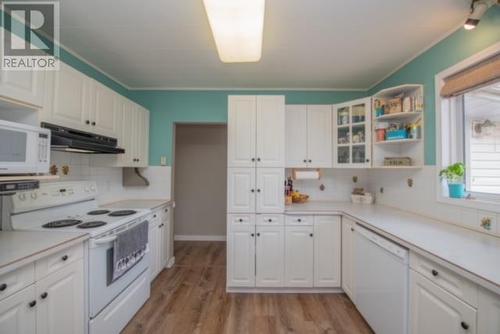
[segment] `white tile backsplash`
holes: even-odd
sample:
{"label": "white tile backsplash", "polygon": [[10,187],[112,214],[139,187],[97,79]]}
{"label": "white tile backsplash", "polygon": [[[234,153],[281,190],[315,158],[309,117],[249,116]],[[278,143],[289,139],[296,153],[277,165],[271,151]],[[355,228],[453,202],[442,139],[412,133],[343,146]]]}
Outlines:
{"label": "white tile backsplash", "polygon": [[[122,168],[93,166],[91,157],[89,155],[52,151],[51,164],[55,164],[58,168],[60,177],[59,181],[77,181],[88,180],[95,181],[97,184],[99,195],[97,199],[101,204],[127,199],[143,198],[146,199],[164,198],[171,199],[171,167],[167,166],[152,166],[142,169],[142,173],[150,182],[150,186],[138,187],[124,187],[122,184]],[[69,165],[69,175],[62,175],[62,166]]]}

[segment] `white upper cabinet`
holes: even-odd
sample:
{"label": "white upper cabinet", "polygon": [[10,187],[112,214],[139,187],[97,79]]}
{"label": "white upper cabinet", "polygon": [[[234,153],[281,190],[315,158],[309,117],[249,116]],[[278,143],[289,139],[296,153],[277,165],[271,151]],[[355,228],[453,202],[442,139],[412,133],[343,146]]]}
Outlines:
{"label": "white upper cabinet", "polygon": [[255,168],[228,168],[228,175],[227,208],[228,212],[241,213],[250,213],[255,212],[256,184],[255,179]]}
{"label": "white upper cabinet", "polygon": [[341,225],[340,216],[314,216],[314,287],[340,287],[341,283]]}
{"label": "white upper cabinet", "polygon": [[257,106],[256,96],[228,96],[228,167],[254,167],[256,159],[256,104]]}
{"label": "white upper cabinet", "polygon": [[342,268],[341,272],[342,276],[342,288],[344,291],[350,298],[353,302],[355,300],[354,279],[353,263],[354,259],[353,255],[354,245],[354,229],[355,223],[351,220],[345,217],[342,217]]}
{"label": "white upper cabinet", "polygon": [[32,107],[39,108],[43,106],[44,82],[46,72],[42,71],[6,71],[2,70],[0,73],[0,94],[1,98],[17,103],[28,105]]}
{"label": "white upper cabinet", "polygon": [[458,334],[469,333],[473,334],[477,333],[476,321],[477,317],[477,311],[467,304],[446,291],[415,271],[410,270],[410,306],[409,310],[410,318],[410,332],[413,334]]}
{"label": "white upper cabinet", "polygon": [[283,286],[284,282],[284,226],[256,226],[256,287],[279,287]]}
{"label": "white upper cabinet", "polygon": [[285,226],[285,285],[288,287],[313,287],[314,248],[314,237],[313,226]]}
{"label": "white upper cabinet", "polygon": [[284,167],[285,159],[285,101],[284,96],[257,96],[257,105],[256,150],[257,167]]}
{"label": "white upper cabinet", "polygon": [[371,98],[364,98],[340,104],[334,106],[334,122],[333,139],[334,143],[333,160],[333,167],[357,168],[367,168],[371,166]]}
{"label": "white upper cabinet", "polygon": [[307,105],[307,126],[308,127],[307,136],[308,163],[308,167],[328,168],[332,166],[332,111],[330,105]]}
{"label": "white upper cabinet", "polygon": [[90,111],[91,104],[90,91],[91,79],[81,74],[81,73],[69,66],[61,63],[59,71],[47,72],[47,86],[44,105],[41,115],[41,120],[47,122],[84,131],[91,131]]}
{"label": "white upper cabinet", "polygon": [[284,212],[284,183],[285,177],[284,172],[284,168],[258,168],[257,171],[256,194],[256,213],[280,213]]}
{"label": "white upper cabinet", "polygon": [[285,147],[284,143],[285,139],[284,126],[284,96],[256,96],[244,95],[242,96],[228,96],[228,167],[284,167],[284,151]]}
{"label": "white upper cabinet", "polygon": [[332,110],[330,105],[287,105],[286,110],[286,167],[293,168],[302,168],[306,167],[313,168],[327,168],[332,167]]}
{"label": "white upper cabinet", "polygon": [[303,168],[307,167],[308,158],[307,153],[307,105],[286,105],[286,167],[290,167]]}
{"label": "white upper cabinet", "polygon": [[92,99],[93,97],[91,112],[90,110],[91,131],[102,135],[116,137],[120,129],[116,120],[116,116],[117,110],[116,106],[119,102],[114,92],[107,87],[95,81],[92,81]]}

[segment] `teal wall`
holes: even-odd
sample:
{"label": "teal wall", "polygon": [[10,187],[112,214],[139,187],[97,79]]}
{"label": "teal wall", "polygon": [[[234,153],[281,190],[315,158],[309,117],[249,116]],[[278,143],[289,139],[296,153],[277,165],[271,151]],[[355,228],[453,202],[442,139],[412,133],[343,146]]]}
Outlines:
{"label": "teal wall", "polygon": [[131,91],[131,98],[150,110],[150,165],[159,165],[161,156],[167,156],[167,161],[170,166],[172,160],[173,138],[173,124],[177,122],[182,123],[227,123],[227,96],[233,94],[262,94],[285,95],[286,104],[332,104],[365,96],[366,92],[332,91],[171,91],[159,90],[157,91]]}
{"label": "teal wall", "polygon": [[434,81],[435,75],[449,67],[500,41],[500,6],[495,6],[489,10],[481,20],[477,28],[471,31],[467,31],[461,28],[412,61],[369,91],[369,95],[373,95],[378,91],[385,88],[406,83],[424,84],[425,108],[425,163],[428,165],[435,165],[436,161],[435,88]]}

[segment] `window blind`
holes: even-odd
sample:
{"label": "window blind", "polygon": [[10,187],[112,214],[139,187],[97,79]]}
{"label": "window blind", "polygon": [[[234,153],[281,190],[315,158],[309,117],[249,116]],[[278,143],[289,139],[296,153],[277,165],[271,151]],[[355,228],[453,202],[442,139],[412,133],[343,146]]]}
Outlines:
{"label": "window blind", "polygon": [[440,95],[443,97],[451,97],[464,94],[469,91],[495,82],[500,81],[500,53],[469,68],[449,77],[444,80],[444,85],[441,90]]}

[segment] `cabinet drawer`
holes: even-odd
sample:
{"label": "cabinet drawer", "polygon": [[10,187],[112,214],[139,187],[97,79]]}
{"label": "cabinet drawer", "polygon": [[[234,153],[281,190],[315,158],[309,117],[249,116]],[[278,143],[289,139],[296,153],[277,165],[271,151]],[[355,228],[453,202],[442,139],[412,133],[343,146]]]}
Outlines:
{"label": "cabinet drawer", "polygon": [[281,226],[279,225],[284,225],[284,217],[283,215],[269,214],[260,214],[256,216],[256,224],[259,225],[276,225]]}
{"label": "cabinet drawer", "polygon": [[0,276],[0,300],[1,300],[26,287],[34,282],[34,264],[32,263],[7,273]]}
{"label": "cabinet drawer", "polygon": [[35,275],[37,280],[42,278],[64,267],[68,264],[83,258],[83,246],[84,245],[81,244],[65,249],[49,256],[40,260],[36,261],[35,266]]}
{"label": "cabinet drawer", "polygon": [[313,225],[313,216],[306,216],[294,215],[290,215],[285,217],[286,225],[299,226],[304,226]]}
{"label": "cabinet drawer", "polygon": [[477,308],[478,300],[478,295],[477,286],[470,281],[454,272],[420,255],[410,252],[410,267],[442,288],[471,305]]}
{"label": "cabinet drawer", "polygon": [[255,225],[255,215],[253,214],[230,214],[229,213],[227,223],[228,221],[228,229],[232,226],[251,226]]}

